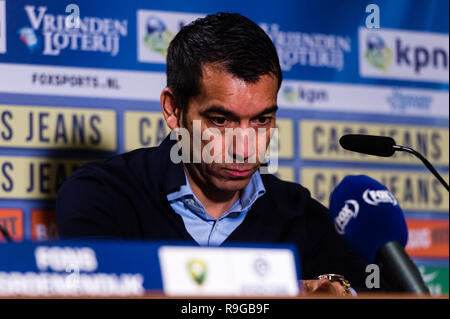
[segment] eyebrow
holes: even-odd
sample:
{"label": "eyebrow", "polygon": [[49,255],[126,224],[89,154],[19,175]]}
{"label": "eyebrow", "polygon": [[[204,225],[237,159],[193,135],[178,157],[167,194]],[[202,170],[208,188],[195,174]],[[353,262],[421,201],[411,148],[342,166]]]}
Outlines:
{"label": "eyebrow", "polygon": [[[239,118],[239,116],[232,112],[219,105],[213,105],[202,111],[200,111],[200,115],[204,116],[209,114],[212,113],[216,113],[224,116],[234,120]],[[257,118],[257,117],[276,112],[278,110],[278,106],[277,105],[273,105],[266,108],[258,114],[252,118]]]}

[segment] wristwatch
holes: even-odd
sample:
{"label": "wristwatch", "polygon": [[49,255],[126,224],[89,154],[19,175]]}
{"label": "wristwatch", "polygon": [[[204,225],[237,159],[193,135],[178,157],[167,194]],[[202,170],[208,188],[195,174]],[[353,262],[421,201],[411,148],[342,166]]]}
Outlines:
{"label": "wristwatch", "polygon": [[318,279],[326,279],[332,282],[338,281],[343,287],[346,294],[351,294],[351,289],[350,291],[351,286],[348,280],[345,279],[344,276],[337,274],[325,274],[318,276]]}

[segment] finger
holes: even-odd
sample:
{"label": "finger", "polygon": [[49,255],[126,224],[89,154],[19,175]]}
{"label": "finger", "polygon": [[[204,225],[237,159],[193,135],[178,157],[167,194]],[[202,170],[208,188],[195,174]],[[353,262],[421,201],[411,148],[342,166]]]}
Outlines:
{"label": "finger", "polygon": [[315,287],[314,285],[315,290],[313,290],[318,292],[320,291],[322,292],[326,292],[329,290],[332,283],[327,279],[320,279],[315,281]]}
{"label": "finger", "polygon": [[345,289],[341,283],[337,282],[332,282],[332,286],[335,291],[335,294],[340,295],[345,295],[347,294],[345,290]]}
{"label": "finger", "polygon": [[335,295],[339,296],[346,295],[346,293],[344,287],[338,282],[332,282],[326,279],[322,279],[315,282],[315,288],[313,292],[318,293],[323,293]]}
{"label": "finger", "polygon": [[302,288],[304,289],[302,289],[304,293],[308,293],[313,291],[314,287],[313,282],[315,281],[313,280],[303,280],[302,282],[301,280]]}

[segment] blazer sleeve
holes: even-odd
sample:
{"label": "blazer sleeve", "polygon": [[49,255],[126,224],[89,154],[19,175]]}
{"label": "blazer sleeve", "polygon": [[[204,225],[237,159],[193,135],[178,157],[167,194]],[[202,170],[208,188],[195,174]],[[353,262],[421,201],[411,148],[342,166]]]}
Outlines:
{"label": "blazer sleeve", "polygon": [[63,238],[68,237],[112,238],[122,237],[116,213],[118,209],[124,209],[123,204],[119,201],[120,194],[110,186],[100,172],[88,166],[82,166],[63,184],[58,193],[58,197],[56,203],[56,218],[59,236]]}
{"label": "blazer sleeve", "polygon": [[306,262],[304,266],[304,277],[310,277],[304,279],[315,279],[322,274],[334,273],[343,275],[350,283],[356,291],[366,291],[365,279],[368,274],[364,271],[369,262],[355,252],[335,230],[328,212],[328,209],[315,200],[311,198],[308,203],[306,211],[307,219],[307,232],[306,241],[307,243],[303,258]]}

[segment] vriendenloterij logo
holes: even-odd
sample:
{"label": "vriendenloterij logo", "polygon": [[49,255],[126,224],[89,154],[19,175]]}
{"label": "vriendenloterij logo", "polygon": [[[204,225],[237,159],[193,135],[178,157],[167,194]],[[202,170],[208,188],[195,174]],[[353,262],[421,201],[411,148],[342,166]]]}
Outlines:
{"label": "vriendenloterij logo", "polygon": [[207,266],[205,261],[201,259],[190,259],[187,263],[187,268],[190,275],[193,280],[200,286],[203,284],[206,278],[207,272]]}
{"label": "vriendenloterij logo", "polygon": [[68,22],[66,13],[54,14],[45,6],[41,6],[25,5],[24,12],[30,24],[22,26],[17,32],[20,38],[32,53],[41,50],[43,55],[59,56],[62,51],[85,51],[102,53],[116,56],[120,50],[120,41],[122,37],[126,37],[128,33],[128,21],[121,19],[115,19],[107,17],[97,17],[85,16],[80,18],[79,23],[79,28],[74,28],[72,24]]}
{"label": "vriendenloterij logo", "polygon": [[6,53],[6,4],[4,0],[0,0],[0,54],[2,53]]}
{"label": "vriendenloterij logo", "polygon": [[371,34],[367,36],[366,43],[366,50],[365,57],[370,64],[376,68],[386,72],[392,60],[392,50],[388,47],[387,47],[385,42],[382,37],[376,34]]}
{"label": "vriendenloterij logo", "polygon": [[176,12],[171,12],[151,10],[138,10],[137,15],[137,47],[138,56],[137,58],[139,62],[160,63],[165,63],[166,56],[168,47],[170,42],[181,29],[182,27],[196,19],[205,16],[200,14],[195,14]]}
{"label": "vriendenloterij logo", "polygon": [[268,35],[272,40],[278,53],[281,69],[284,71],[290,71],[296,65],[311,67],[330,68],[340,71],[344,70],[345,54],[351,53],[351,36],[331,34],[290,31],[282,30],[279,24],[271,23],[261,23],[260,26]]}

